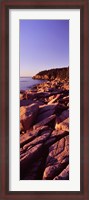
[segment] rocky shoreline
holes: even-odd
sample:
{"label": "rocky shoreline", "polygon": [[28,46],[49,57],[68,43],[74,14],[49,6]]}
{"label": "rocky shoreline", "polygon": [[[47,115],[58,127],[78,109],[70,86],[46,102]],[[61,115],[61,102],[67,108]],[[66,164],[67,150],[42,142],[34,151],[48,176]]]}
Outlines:
{"label": "rocky shoreline", "polygon": [[23,180],[69,180],[69,84],[68,79],[61,80],[56,77],[55,79],[44,82],[33,87],[32,89],[20,92],[20,179]]}

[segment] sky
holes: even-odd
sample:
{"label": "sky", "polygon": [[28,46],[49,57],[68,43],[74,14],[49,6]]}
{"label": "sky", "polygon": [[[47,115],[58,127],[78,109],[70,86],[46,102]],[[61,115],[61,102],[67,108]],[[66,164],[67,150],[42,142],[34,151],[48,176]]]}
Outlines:
{"label": "sky", "polygon": [[67,20],[20,20],[20,76],[32,76],[43,70],[55,68],[59,68],[69,66],[69,21]]}

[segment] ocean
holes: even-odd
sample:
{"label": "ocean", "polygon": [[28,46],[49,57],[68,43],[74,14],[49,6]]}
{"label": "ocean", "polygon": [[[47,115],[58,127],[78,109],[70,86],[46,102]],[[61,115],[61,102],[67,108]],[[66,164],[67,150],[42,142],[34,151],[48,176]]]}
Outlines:
{"label": "ocean", "polygon": [[39,84],[45,81],[43,80],[37,80],[33,79],[30,77],[20,77],[20,90],[25,90],[29,89],[33,86],[37,84]]}

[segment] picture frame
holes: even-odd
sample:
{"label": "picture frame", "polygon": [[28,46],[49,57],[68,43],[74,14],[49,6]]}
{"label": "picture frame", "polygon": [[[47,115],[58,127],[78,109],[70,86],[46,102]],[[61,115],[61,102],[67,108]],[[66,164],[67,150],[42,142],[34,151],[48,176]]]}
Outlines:
{"label": "picture frame", "polygon": [[[1,131],[0,142],[1,149],[0,154],[1,161],[0,164],[0,174],[1,180],[0,195],[0,199],[17,199],[15,200],[22,199],[35,199],[39,198],[44,199],[60,199],[64,200],[65,198],[69,200],[76,199],[84,200],[88,200],[89,196],[89,192],[88,187],[89,183],[88,170],[89,166],[88,159],[88,107],[88,14],[89,10],[88,7],[89,5],[88,0],[77,0],[79,1],[72,0],[67,1],[63,0],[51,1],[49,0],[45,1],[41,0],[37,1],[32,0],[24,1],[10,0],[12,1],[6,0],[1,0],[0,3],[0,8],[1,14],[0,18],[1,22],[0,32],[1,44],[1,51],[0,49],[1,55],[1,65],[0,72],[1,78],[0,76],[1,83],[0,88],[1,86],[1,97],[0,101],[1,109],[1,115],[0,119],[1,122],[0,127]],[[80,90],[80,100],[81,98],[80,107],[80,111],[81,109],[80,116],[80,167],[81,165],[80,172],[80,191],[55,192],[42,192],[44,191],[38,192],[21,192],[9,191],[9,102],[10,98],[9,93],[9,9],[28,9],[26,8],[43,9],[47,8],[58,9],[56,8],[65,9],[80,9],[80,52],[80,64],[81,68],[80,73],[80,81],[81,85]]]}

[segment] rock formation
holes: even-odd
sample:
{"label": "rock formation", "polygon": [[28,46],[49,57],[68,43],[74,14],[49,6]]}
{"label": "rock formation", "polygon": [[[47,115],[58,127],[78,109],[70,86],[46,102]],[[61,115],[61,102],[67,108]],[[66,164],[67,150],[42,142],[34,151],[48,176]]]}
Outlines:
{"label": "rock formation", "polygon": [[47,79],[47,81],[37,85],[26,91],[21,91],[20,94],[20,179],[23,180],[69,180],[69,68],[65,68],[63,69],[54,69],[39,73],[35,76],[33,78]]}

